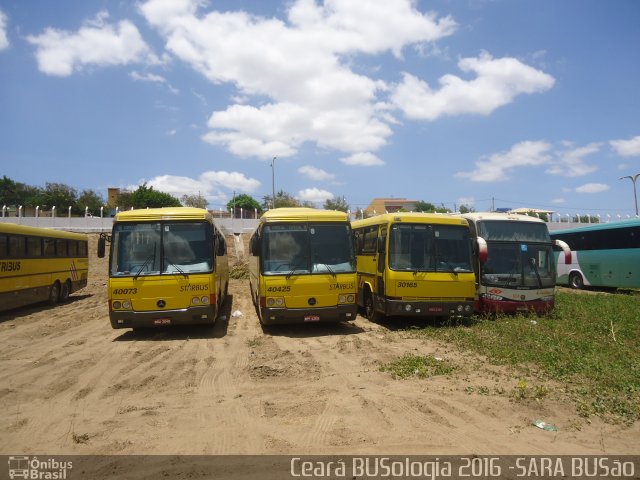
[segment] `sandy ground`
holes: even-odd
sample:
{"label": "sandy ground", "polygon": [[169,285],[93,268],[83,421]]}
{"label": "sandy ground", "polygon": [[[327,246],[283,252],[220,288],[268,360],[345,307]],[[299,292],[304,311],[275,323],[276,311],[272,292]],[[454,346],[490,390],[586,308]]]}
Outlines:
{"label": "sandy ground", "polygon": [[[393,328],[393,323],[373,324],[360,316],[351,324],[299,326],[262,330],[252,305],[247,280],[232,280],[224,318],[212,327],[153,330],[145,333],[111,329],[108,318],[106,287],[106,260],[91,257],[89,287],[72,295],[70,303],[54,307],[38,306],[0,314],[0,410],[0,454],[528,454],[640,454],[640,428],[605,424],[596,418],[588,421],[578,416],[573,402],[554,386],[533,378],[527,382],[547,386],[552,393],[540,401],[515,399],[513,394],[520,377],[510,369],[494,367],[480,358],[446,345],[412,338]],[[398,380],[378,367],[407,353],[438,356],[458,367],[452,376]],[[530,425],[537,418],[557,426],[558,432],[545,431]],[[95,255],[95,237],[90,248]]]}

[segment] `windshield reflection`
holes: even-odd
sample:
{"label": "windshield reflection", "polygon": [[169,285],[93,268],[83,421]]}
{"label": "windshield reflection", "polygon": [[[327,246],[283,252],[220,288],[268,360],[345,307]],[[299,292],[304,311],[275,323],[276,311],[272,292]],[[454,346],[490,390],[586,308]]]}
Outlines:
{"label": "windshield reflection", "polygon": [[124,223],[115,225],[112,237],[112,254],[110,260],[110,275],[115,276],[132,276],[137,277],[146,275],[204,273],[211,272],[213,267],[210,228],[208,223],[165,222],[132,224]]}
{"label": "windshield reflection", "polygon": [[263,248],[262,265],[264,274],[273,274],[336,273],[355,272],[355,258],[353,254],[350,230],[349,226],[344,224],[310,224],[302,223],[298,224],[269,225],[264,228],[262,235]]}
{"label": "windshield reflection", "polygon": [[482,283],[486,285],[506,287],[527,287],[534,288],[553,287],[555,283],[555,263],[551,247],[547,246],[513,243],[498,243],[490,242],[488,246],[488,259],[482,266],[481,271]]}

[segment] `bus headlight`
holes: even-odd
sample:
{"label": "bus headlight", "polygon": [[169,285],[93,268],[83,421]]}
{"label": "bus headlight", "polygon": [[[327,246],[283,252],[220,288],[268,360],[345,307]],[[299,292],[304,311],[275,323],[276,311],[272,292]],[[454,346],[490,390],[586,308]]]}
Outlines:
{"label": "bus headlight", "polygon": [[457,311],[460,312],[464,311],[463,310],[463,306],[462,305],[458,305],[457,307]]}
{"label": "bus headlight", "polygon": [[113,305],[113,309],[121,309],[122,307],[122,303],[119,301],[114,301],[112,305]]}
{"label": "bus headlight", "polygon": [[339,303],[345,303],[346,301],[346,296],[344,295],[339,295]]}
{"label": "bus headlight", "polygon": [[283,306],[284,304],[284,299],[280,297],[276,298],[276,305],[279,306]]}
{"label": "bus headlight", "polygon": [[355,301],[355,296],[353,294],[349,294],[347,297],[347,302],[352,303]]}
{"label": "bus headlight", "polygon": [[266,302],[268,307],[272,307],[275,303],[275,300],[272,298],[268,298]]}
{"label": "bus headlight", "polygon": [[209,297],[205,296],[201,297],[201,302],[204,306],[205,305],[209,304]]}
{"label": "bus headlight", "polygon": [[410,304],[406,304],[404,308],[406,312],[410,312],[412,309],[412,305]]}
{"label": "bus headlight", "polygon": [[122,307],[125,309],[131,309],[131,305],[130,301],[126,300],[122,302]]}
{"label": "bus headlight", "polygon": [[191,303],[194,305],[199,305],[200,303],[200,298],[198,297],[193,297]]}
{"label": "bus headlight", "polygon": [[469,313],[469,311],[470,313],[472,309],[471,305],[466,305],[465,308],[465,312]]}

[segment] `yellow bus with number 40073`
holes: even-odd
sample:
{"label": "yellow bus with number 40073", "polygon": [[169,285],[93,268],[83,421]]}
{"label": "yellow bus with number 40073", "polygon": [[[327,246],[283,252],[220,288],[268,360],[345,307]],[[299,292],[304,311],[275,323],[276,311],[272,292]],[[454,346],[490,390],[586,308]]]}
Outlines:
{"label": "yellow bus with number 40073", "polygon": [[[110,238],[111,242],[109,262],[109,311],[112,328],[132,328],[192,324],[210,324],[215,322],[227,295],[229,271],[225,239],[208,210],[186,207],[165,208],[133,210],[119,213],[116,217]],[[104,256],[107,237],[103,236],[98,243],[98,256]]]}

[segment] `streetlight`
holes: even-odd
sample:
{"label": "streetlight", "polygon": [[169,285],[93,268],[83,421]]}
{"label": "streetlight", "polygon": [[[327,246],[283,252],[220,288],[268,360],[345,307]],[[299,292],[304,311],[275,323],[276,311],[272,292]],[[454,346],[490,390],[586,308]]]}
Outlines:
{"label": "streetlight", "polygon": [[631,180],[633,183],[634,194],[635,206],[635,213],[637,218],[638,216],[638,206],[636,190],[636,182],[638,178],[640,175],[640,173],[639,173],[632,176],[628,176],[620,177],[620,180],[627,178]]}
{"label": "streetlight", "polygon": [[274,156],[271,163],[272,173],[272,208],[275,208],[275,173],[274,175],[275,167],[275,161],[277,157]]}

